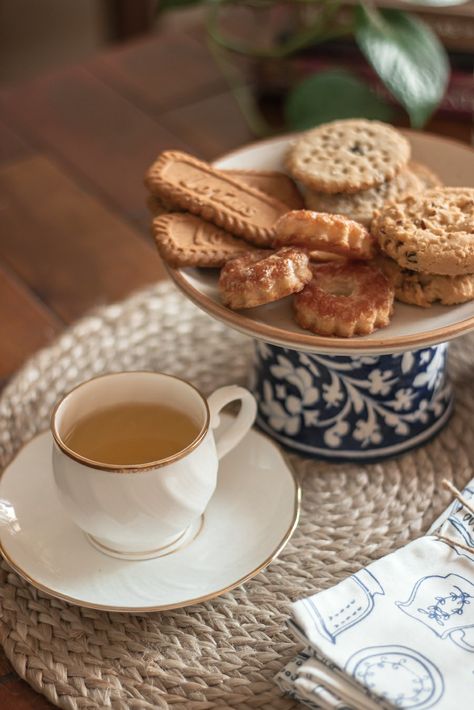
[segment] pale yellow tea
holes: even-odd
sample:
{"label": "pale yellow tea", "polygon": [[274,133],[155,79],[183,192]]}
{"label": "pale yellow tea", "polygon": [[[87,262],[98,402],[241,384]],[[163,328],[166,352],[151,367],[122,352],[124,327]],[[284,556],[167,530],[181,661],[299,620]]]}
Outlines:
{"label": "pale yellow tea", "polygon": [[79,420],[64,439],[67,446],[80,455],[99,463],[118,465],[137,465],[162,460],[186,448],[198,436],[199,428],[187,414],[162,404],[127,403],[101,409]]}

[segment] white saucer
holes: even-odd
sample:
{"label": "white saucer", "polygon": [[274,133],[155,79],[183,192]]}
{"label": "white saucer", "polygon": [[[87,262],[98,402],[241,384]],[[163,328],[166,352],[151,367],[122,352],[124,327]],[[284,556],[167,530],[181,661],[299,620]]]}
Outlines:
{"label": "white saucer", "polygon": [[[217,270],[188,268],[178,269],[168,267],[168,271],[178,287],[199,307],[214,317],[246,335],[280,346],[304,352],[350,355],[393,353],[429,346],[452,339],[474,328],[474,301],[454,306],[434,305],[426,309],[397,302],[393,317],[388,327],[378,330],[370,335],[350,338],[319,336],[302,329],[296,324],[292,315],[291,297],[259,307],[240,311],[233,311],[223,306],[219,298]],[[439,136],[413,131],[404,131],[411,144],[414,159],[424,163],[435,171],[446,185],[474,187],[474,152],[469,146]],[[288,135],[259,142],[239,149],[222,157],[214,163],[220,168],[231,169],[284,170],[284,156],[294,136]]]}
{"label": "white saucer", "polygon": [[51,467],[52,438],[49,432],[42,433],[25,445],[3,473],[0,482],[0,545],[2,554],[15,571],[42,591],[69,602],[101,610],[132,612],[148,612],[181,607],[211,599],[235,587],[254,576],[263,569],[279,554],[295,529],[299,515],[300,489],[295,477],[277,447],[264,435],[252,430],[235,449],[223,459],[220,466],[217,489],[204,515],[202,525],[196,536],[171,554],[153,560],[127,561],[112,558],[95,549],[62,510],[56,494]]}

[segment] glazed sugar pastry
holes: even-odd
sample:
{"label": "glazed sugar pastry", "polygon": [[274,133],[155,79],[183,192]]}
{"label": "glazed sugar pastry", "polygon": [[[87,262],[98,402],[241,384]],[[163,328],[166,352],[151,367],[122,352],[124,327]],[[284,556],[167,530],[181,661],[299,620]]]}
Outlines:
{"label": "glazed sugar pastry", "polygon": [[292,245],[312,251],[321,251],[335,254],[353,259],[370,259],[375,255],[376,247],[375,240],[363,225],[344,216],[306,210],[296,210],[285,213],[275,224],[273,246],[278,247]]}
{"label": "glazed sugar pastry", "polygon": [[221,271],[219,282],[219,289],[223,303],[232,309],[249,308],[278,300],[301,290],[312,279],[312,272],[309,266],[309,257],[305,252],[293,247],[286,247],[270,254],[264,252],[247,254],[228,261]]}
{"label": "glazed sugar pastry", "polygon": [[394,289],[390,282],[378,268],[369,265],[355,262],[331,263],[319,266],[312,266],[313,278],[294,299],[294,312],[296,321],[301,327],[321,335],[347,337],[369,334],[377,329],[388,325],[393,309]]}

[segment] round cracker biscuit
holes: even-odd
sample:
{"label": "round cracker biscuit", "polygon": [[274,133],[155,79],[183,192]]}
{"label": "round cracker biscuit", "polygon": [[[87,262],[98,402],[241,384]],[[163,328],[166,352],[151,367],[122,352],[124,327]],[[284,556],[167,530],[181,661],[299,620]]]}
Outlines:
{"label": "round cracker biscuit", "polygon": [[287,158],[287,166],[290,173],[308,187],[318,191],[331,193],[346,192],[356,192],[373,187],[393,178],[409,160],[411,150],[407,139],[391,126],[380,122],[361,119],[349,119],[324,124],[303,134],[290,149]]}
{"label": "round cracker biscuit", "polygon": [[340,214],[368,226],[372,219],[376,210],[380,210],[386,202],[400,199],[419,192],[423,189],[423,182],[410,168],[411,164],[408,168],[403,168],[394,178],[375,187],[355,193],[337,193],[331,194],[307,190],[305,197],[306,206],[312,210],[331,213]]}
{"label": "round cracker biscuit", "polygon": [[452,276],[422,273],[402,268],[392,259],[388,257],[380,256],[376,260],[377,264],[393,285],[395,290],[395,298],[402,302],[423,307],[428,307],[436,302],[446,305],[460,304],[474,299],[474,274],[465,274]]}
{"label": "round cracker biscuit", "polygon": [[474,273],[474,188],[438,188],[407,198],[401,202],[388,205],[374,219],[371,226],[372,233],[378,240],[382,250],[396,261],[401,267],[432,274],[450,275],[469,274]]}

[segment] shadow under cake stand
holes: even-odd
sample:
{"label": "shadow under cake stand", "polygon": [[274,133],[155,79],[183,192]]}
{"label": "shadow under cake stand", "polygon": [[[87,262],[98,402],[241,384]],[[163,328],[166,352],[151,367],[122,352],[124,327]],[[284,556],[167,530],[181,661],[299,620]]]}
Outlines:
{"label": "shadow under cake stand", "polygon": [[[302,454],[328,460],[370,462],[401,454],[426,442],[439,432],[448,420],[453,407],[453,396],[447,372],[448,341],[474,329],[474,302],[453,306],[436,305],[425,309],[396,302],[394,316],[389,326],[370,335],[349,339],[319,336],[299,328],[292,318],[290,298],[246,311],[234,312],[220,304],[217,286],[218,274],[216,270],[168,268],[170,275],[182,292],[207,313],[255,339],[254,357],[248,385],[258,400],[258,426],[283,445]],[[414,158],[435,170],[446,185],[474,186],[473,150],[459,143],[428,134],[406,131]],[[282,170],[284,156],[293,136],[284,136],[250,145],[223,157],[214,164],[224,169]]]}

